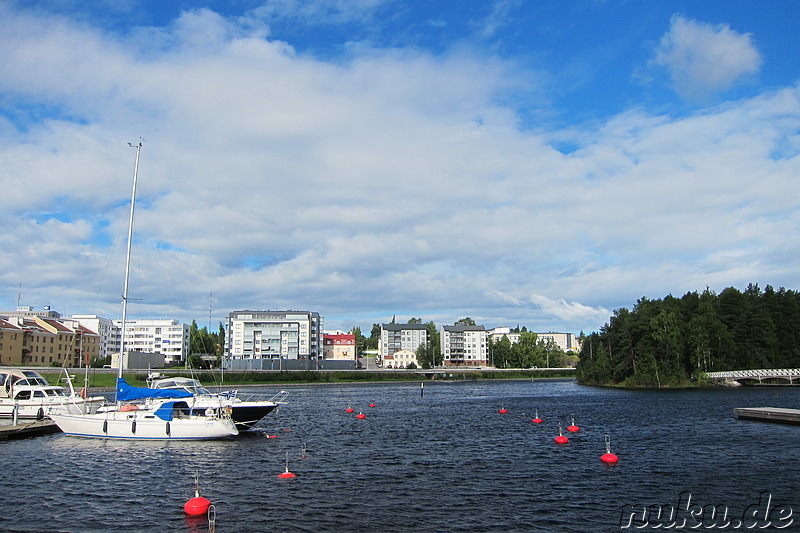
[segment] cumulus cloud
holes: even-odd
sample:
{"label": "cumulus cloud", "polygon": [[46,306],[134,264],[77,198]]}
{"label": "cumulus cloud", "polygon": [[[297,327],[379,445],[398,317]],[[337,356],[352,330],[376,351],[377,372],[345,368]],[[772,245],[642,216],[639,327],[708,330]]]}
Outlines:
{"label": "cumulus cloud", "polygon": [[700,98],[729,88],[738,81],[758,73],[762,63],[762,58],[754,43],[751,35],[737,32],[725,24],[713,25],[688,19],[680,15],[674,15],[671,21],[670,29],[662,38],[656,49],[654,62],[667,69],[672,79],[675,90],[683,96],[691,98]]}
{"label": "cumulus cloud", "polygon": [[[447,324],[468,315],[488,325],[521,324],[535,330],[589,330],[603,325],[611,309],[647,296],[749,282],[795,284],[800,205],[794,191],[799,168],[800,90],[796,85],[676,118],[639,109],[616,114],[601,122],[558,129],[520,129],[515,107],[504,96],[528,82],[508,61],[463,49],[438,55],[416,49],[361,49],[345,60],[329,61],[297,53],[288,42],[275,41],[255,22],[203,10],[184,13],[171,24],[118,36],[56,16],[34,15],[0,6],[0,71],[0,87],[6,112],[0,119],[0,287],[0,308],[14,307],[21,281],[25,305],[50,305],[64,313],[98,312],[114,318],[118,311],[126,212],[134,154],[126,143],[143,136],[132,297],[141,300],[131,311],[139,316],[171,316],[188,321],[208,315],[208,295],[213,292],[215,319],[240,308],[304,308],[338,318],[327,327],[347,329],[405,314]],[[677,30],[690,21],[673,21],[675,50],[691,48]],[[711,36],[741,39],[734,31],[711,28]],[[563,142],[576,148],[566,155],[553,147]]]}

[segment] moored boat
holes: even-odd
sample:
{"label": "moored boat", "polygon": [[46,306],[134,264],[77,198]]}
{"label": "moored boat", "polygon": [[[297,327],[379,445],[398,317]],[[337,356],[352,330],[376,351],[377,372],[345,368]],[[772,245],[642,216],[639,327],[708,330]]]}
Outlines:
{"label": "moored boat", "polygon": [[[200,410],[191,408],[186,401],[192,395],[186,391],[168,390],[157,391],[149,388],[131,387],[123,378],[123,353],[120,354],[114,404],[105,406],[94,413],[77,412],[67,403],[51,408],[48,414],[64,433],[71,436],[112,439],[145,440],[194,440],[227,438],[238,433],[228,410],[222,406]],[[122,303],[121,353],[125,346],[128,292],[135,199],[140,155],[142,146],[141,142],[129,145],[137,149],[130,205],[125,272]],[[145,399],[144,405],[126,403]]]}
{"label": "moored boat", "polygon": [[50,407],[56,405],[71,404],[73,410],[85,412],[96,412],[99,406],[105,402],[105,396],[87,396],[84,388],[79,394],[73,390],[70,382],[70,391],[59,385],[50,385],[44,377],[34,370],[9,367],[2,367],[0,371],[0,418],[39,419],[45,418]]}
{"label": "moored boat", "polygon": [[246,431],[251,429],[267,415],[283,403],[289,392],[281,391],[268,398],[252,394],[242,397],[238,390],[233,390],[216,393],[212,392],[195,379],[182,377],[165,377],[157,373],[150,373],[147,381],[150,388],[162,390],[183,390],[189,392],[193,396],[186,401],[194,408],[215,407],[221,405],[231,408],[231,417],[239,431]]}

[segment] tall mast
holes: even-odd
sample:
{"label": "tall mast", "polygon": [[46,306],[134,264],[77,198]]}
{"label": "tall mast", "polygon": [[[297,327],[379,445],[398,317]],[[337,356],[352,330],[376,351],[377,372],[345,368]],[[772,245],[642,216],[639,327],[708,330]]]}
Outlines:
{"label": "tall mast", "polygon": [[126,327],[129,275],[131,256],[132,237],[135,201],[140,153],[142,146],[141,140],[136,144],[128,143],[131,147],[136,148],[136,157],[130,205],[129,226],[128,231],[125,272],[123,293],[122,322],[120,344],[120,356],[118,368],[118,378],[122,378],[123,357]]}

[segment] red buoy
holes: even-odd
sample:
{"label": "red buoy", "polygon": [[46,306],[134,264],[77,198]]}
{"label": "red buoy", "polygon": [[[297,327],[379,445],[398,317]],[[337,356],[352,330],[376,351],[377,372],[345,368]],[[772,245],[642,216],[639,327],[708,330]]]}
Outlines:
{"label": "red buoy", "polygon": [[561,425],[559,423],[559,436],[558,436],[554,439],[557,444],[566,444],[569,442],[567,437],[563,436],[562,429]]}
{"label": "red buoy", "polygon": [[605,437],[606,453],[600,457],[601,461],[608,464],[616,464],[618,461],[618,457],[614,454],[610,452],[610,438],[607,434]]}
{"label": "red buoy", "polygon": [[188,500],[184,505],[184,510],[187,515],[193,516],[206,515],[211,504],[209,500],[196,493],[196,496]]}
{"label": "red buoy", "polygon": [[360,413],[355,417],[358,419],[366,419],[366,415],[362,413]]}
{"label": "red buoy", "polygon": [[570,432],[576,432],[581,431],[579,427],[575,425],[574,419],[574,415],[571,415],[571,425],[566,429]]}
{"label": "red buoy", "polygon": [[350,407],[348,407],[345,411],[346,413],[350,413],[355,412],[353,411],[355,410]]}
{"label": "red buoy", "polygon": [[532,419],[532,422],[538,424],[542,423],[542,419],[538,417],[538,408],[536,411],[535,418]]}
{"label": "red buoy", "polygon": [[370,402],[369,407],[376,407],[376,404],[375,403],[371,403]]}
{"label": "red buoy", "polygon": [[500,415],[501,414],[506,414],[508,413],[507,409],[504,408],[504,407],[499,410]]}
{"label": "red buoy", "polygon": [[210,501],[204,497],[200,496],[199,491],[199,475],[196,471],[195,476],[195,496],[187,501],[184,505],[184,510],[187,515],[196,516],[207,514],[208,510],[211,505]]}
{"label": "red buoy", "polygon": [[286,462],[285,471],[277,476],[278,477],[282,479],[292,479],[296,477],[295,473],[290,472],[288,468],[288,452],[286,452]]}

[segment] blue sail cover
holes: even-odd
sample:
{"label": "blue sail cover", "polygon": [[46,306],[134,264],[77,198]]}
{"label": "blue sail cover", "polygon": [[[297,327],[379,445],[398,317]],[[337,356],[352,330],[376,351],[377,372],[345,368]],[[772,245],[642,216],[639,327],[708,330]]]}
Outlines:
{"label": "blue sail cover", "polygon": [[143,387],[135,387],[130,385],[122,378],[118,378],[117,387],[117,401],[131,401],[149,398],[183,398],[192,397],[191,393],[185,390],[167,389],[155,389]]}
{"label": "blue sail cover", "polygon": [[[168,421],[173,420],[173,416],[175,412],[175,409],[184,410],[188,410],[188,404],[183,401],[176,401],[172,402],[165,402],[159,406],[159,408],[153,413],[157,416],[163,420]],[[190,411],[184,411],[184,413],[188,413]]]}

